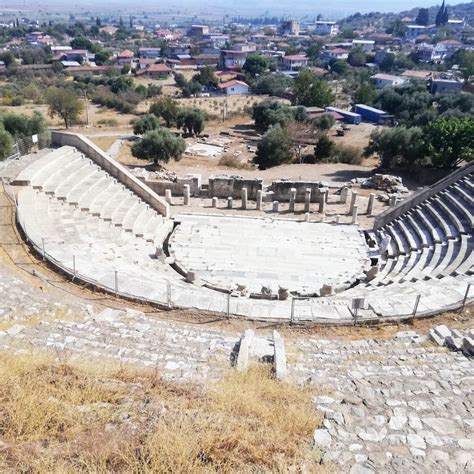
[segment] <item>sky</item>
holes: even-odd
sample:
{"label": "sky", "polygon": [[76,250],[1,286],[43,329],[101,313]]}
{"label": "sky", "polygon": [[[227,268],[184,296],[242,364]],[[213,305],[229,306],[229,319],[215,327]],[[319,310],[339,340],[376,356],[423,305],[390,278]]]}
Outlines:
{"label": "sky", "polygon": [[[395,1],[365,0],[333,0],[325,2],[316,0],[179,0],[75,0],[68,2],[61,0],[8,0],[9,4],[29,9],[34,5],[35,10],[42,7],[50,11],[59,10],[63,11],[83,10],[111,12],[115,9],[130,11],[162,11],[166,9],[180,10],[193,14],[213,13],[219,15],[227,14],[232,17],[239,16],[271,16],[306,17],[313,18],[320,13],[327,19],[337,19],[357,12],[366,13],[373,11],[387,12],[408,10],[412,8],[433,6],[439,4],[442,0],[399,0]],[[448,5],[462,3],[458,0],[445,0]]]}

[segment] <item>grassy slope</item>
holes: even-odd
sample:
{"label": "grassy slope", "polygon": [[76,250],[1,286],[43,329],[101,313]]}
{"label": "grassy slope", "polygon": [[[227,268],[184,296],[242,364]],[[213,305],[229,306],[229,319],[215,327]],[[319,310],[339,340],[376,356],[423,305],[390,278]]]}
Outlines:
{"label": "grassy slope", "polygon": [[311,403],[311,394],[307,389],[276,381],[265,368],[256,368],[244,375],[231,370],[219,383],[206,388],[164,382],[155,371],[139,371],[115,367],[81,366],[57,363],[45,356],[0,354],[0,472],[206,472],[218,470],[224,472],[284,471],[293,466],[311,472],[319,471],[319,453],[311,448],[312,432],[321,422]]}

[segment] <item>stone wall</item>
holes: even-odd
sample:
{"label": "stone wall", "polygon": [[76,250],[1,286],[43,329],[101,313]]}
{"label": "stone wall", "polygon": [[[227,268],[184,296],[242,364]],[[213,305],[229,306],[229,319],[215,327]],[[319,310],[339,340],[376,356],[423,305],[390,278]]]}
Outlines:
{"label": "stone wall", "polygon": [[67,145],[75,147],[120,182],[135,193],[154,209],[158,212],[166,217],[170,217],[170,211],[168,203],[154,191],[148,187],[140,180],[131,174],[128,169],[113,159],[86,137],[80,134],[65,132],[51,131],[51,140],[54,145],[63,146]]}
{"label": "stone wall", "polygon": [[164,195],[167,190],[171,190],[173,196],[184,196],[184,185],[190,185],[190,192],[192,196],[199,197],[201,189],[201,175],[192,175],[184,177],[178,177],[176,182],[162,179],[160,180],[148,179],[140,177],[137,179],[139,179],[154,192],[160,195]]}
{"label": "stone wall", "polygon": [[257,196],[257,191],[263,189],[263,180],[258,178],[254,179],[245,178],[237,176],[209,176],[209,197],[215,197],[223,199],[230,197],[237,199],[241,198],[241,192],[243,188],[247,188],[248,199],[252,200],[256,200]]}
{"label": "stone wall", "polygon": [[290,199],[290,190],[295,187],[296,191],[296,202],[305,202],[305,193],[307,188],[311,189],[311,202],[318,202],[320,197],[320,189],[324,186],[322,182],[303,181],[277,180],[272,182],[272,183],[267,190],[273,192],[273,199],[282,202],[288,202]]}

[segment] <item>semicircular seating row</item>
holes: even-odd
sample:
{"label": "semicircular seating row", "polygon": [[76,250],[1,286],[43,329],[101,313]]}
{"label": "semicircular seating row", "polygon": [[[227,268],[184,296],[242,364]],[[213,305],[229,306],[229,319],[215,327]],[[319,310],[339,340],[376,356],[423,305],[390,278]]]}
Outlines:
{"label": "semicircular seating row", "polygon": [[[173,221],[160,215],[138,197],[73,147],[66,146],[58,149],[35,161],[21,172],[13,184],[24,186],[18,194],[18,219],[29,239],[41,250],[43,246],[49,259],[71,272],[75,269],[77,277],[111,291],[118,289],[118,293],[167,305],[170,296],[174,306],[219,312],[226,312],[228,296],[204,287],[186,283],[181,275],[174,271],[167,260],[155,256],[157,247],[161,247],[173,228]],[[300,319],[351,319],[351,298],[364,296],[370,308],[366,315],[386,317],[410,314],[417,294],[421,295],[420,311],[440,310],[460,302],[464,294],[466,283],[472,279],[472,176],[447,189],[428,202],[418,206],[376,234],[376,238],[381,240],[385,234],[392,235],[393,239],[379,276],[370,283],[362,284],[336,296],[297,301],[295,316]],[[256,300],[243,298],[232,298],[230,311],[234,314],[255,318],[288,318],[291,312],[291,301]]]}

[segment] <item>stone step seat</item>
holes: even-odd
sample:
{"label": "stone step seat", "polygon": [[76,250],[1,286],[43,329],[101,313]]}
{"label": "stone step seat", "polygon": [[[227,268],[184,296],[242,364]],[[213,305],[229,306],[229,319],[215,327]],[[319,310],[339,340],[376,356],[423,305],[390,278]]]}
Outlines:
{"label": "stone step seat", "polygon": [[469,256],[472,256],[473,250],[473,239],[463,234],[460,237],[460,246],[459,250],[455,256],[452,260],[440,274],[442,276],[447,276],[451,275],[456,272],[465,260],[468,260]]}
{"label": "stone step seat", "polygon": [[430,272],[426,274],[426,278],[437,278],[447,267],[455,257],[459,250],[461,246],[459,242],[449,239],[442,252],[439,260],[435,267],[432,267]]}
{"label": "stone step seat", "polygon": [[445,217],[444,212],[442,212],[437,204],[435,199],[432,198],[422,203],[422,205],[431,215],[434,219],[439,225],[446,239],[452,239],[456,237],[457,233],[454,226],[450,225],[449,219]]}
{"label": "stone step seat", "polygon": [[55,169],[55,163],[64,157],[68,157],[77,151],[73,147],[65,146],[58,149],[54,150],[35,161],[21,171],[13,182],[14,185],[20,185],[27,186],[32,184],[32,180],[46,167],[51,167],[51,169]]}
{"label": "stone step seat", "polygon": [[54,192],[54,195],[58,198],[66,201],[72,205],[78,205],[79,197],[96,182],[99,176],[105,176],[105,172],[102,172],[97,166],[93,165],[85,169],[80,178],[72,175],[59,185]]}
{"label": "stone step seat", "polygon": [[[147,241],[153,241],[155,235],[159,228],[163,223],[164,220],[162,216],[155,214],[149,220],[149,221],[144,224],[143,231],[143,238]],[[134,231],[135,233],[135,228]]]}
{"label": "stone step seat", "polygon": [[427,254],[426,249],[422,249],[424,250],[410,252],[409,256],[408,256],[404,266],[401,270],[396,273],[389,275],[389,282],[393,283],[407,280],[406,279],[406,275],[410,273],[414,268],[422,268],[423,263],[425,258],[427,258]]}
{"label": "stone step seat", "polygon": [[82,163],[83,155],[77,152],[63,154],[61,157],[46,165],[35,174],[31,180],[31,187],[39,189],[43,189],[44,185],[54,176],[71,167],[77,166]]}
{"label": "stone step seat", "polygon": [[473,174],[469,174],[468,176],[464,176],[461,180],[461,184],[466,190],[469,194],[470,196],[474,196],[474,183],[473,185],[474,179]]}
{"label": "stone step seat", "polygon": [[412,228],[416,233],[419,241],[422,247],[428,247],[433,244],[431,232],[421,223],[413,216],[415,216],[412,211],[408,211],[405,215]]}
{"label": "stone step seat", "polygon": [[[111,215],[111,220],[114,225],[121,227],[124,218],[127,213],[137,202],[138,198],[133,194],[129,194],[127,197],[120,202],[117,202],[117,204]],[[139,200],[139,205],[141,202]]]}
{"label": "stone step seat", "polygon": [[146,212],[150,210],[150,208],[145,202],[143,206],[141,201],[136,201],[127,211],[123,216],[121,224],[123,229],[128,230],[126,231],[133,232],[133,226],[138,218],[142,215],[144,216]]}
{"label": "stone step seat", "polygon": [[468,250],[466,259],[454,270],[454,274],[460,276],[462,276],[462,278],[465,278],[465,275],[469,275],[473,273],[474,259],[474,254],[472,242],[472,237],[471,237],[469,242],[470,250]]}
{"label": "stone step seat", "polygon": [[76,205],[83,210],[90,211],[90,207],[101,194],[107,192],[114,184],[114,180],[109,177],[105,172],[100,172],[100,177],[99,174],[92,179],[92,182],[87,181],[87,185],[86,183],[74,192],[69,198],[69,202]]}
{"label": "stone step seat", "polygon": [[401,274],[395,281],[402,283],[411,281],[413,282],[417,281],[417,275],[426,267],[433,252],[433,249],[429,249],[423,248],[418,257],[416,261],[411,268]]}
{"label": "stone step seat", "polygon": [[469,233],[470,231],[467,223],[464,219],[462,215],[458,215],[458,211],[456,207],[451,207],[449,203],[447,205],[444,201],[441,196],[436,196],[434,199],[438,206],[444,213],[449,219],[451,223],[450,227],[455,229],[456,235],[464,233]]}
{"label": "stone step seat", "polygon": [[446,239],[438,223],[432,218],[430,213],[424,208],[420,204],[414,208],[414,216],[419,218],[420,224],[424,225],[426,229],[431,236],[433,243],[441,243]]}
{"label": "stone step seat", "polygon": [[89,207],[89,212],[93,215],[100,216],[105,206],[109,203],[116,202],[117,197],[123,193],[123,187],[112,182],[109,182],[107,186],[105,186],[103,191],[96,195],[96,196],[92,201]]}
{"label": "stone step seat", "polygon": [[112,221],[112,216],[117,208],[121,207],[128,199],[133,197],[133,194],[125,188],[123,187],[114,194],[111,194],[108,200],[104,204],[100,210],[99,214],[102,219]]}
{"label": "stone step seat", "polygon": [[387,233],[392,237],[392,241],[395,242],[395,255],[405,255],[409,252],[409,248],[408,244],[405,239],[405,238],[392,223],[391,223],[386,226]]}
{"label": "stone step seat", "polygon": [[459,213],[462,217],[461,218],[465,223],[465,229],[466,233],[472,232],[474,225],[474,218],[472,210],[472,206],[470,209],[464,202],[463,199],[459,197],[455,192],[446,191],[441,193],[446,201],[448,201]]}
{"label": "stone step seat", "polygon": [[63,167],[59,168],[48,177],[44,182],[41,189],[45,192],[55,195],[56,190],[60,186],[72,176],[76,177],[76,180],[80,179],[82,173],[86,173],[91,169],[95,168],[95,166],[91,160],[86,159],[82,156],[74,155],[70,162]]}
{"label": "stone step seat", "polygon": [[380,283],[380,285],[386,286],[391,284],[400,274],[407,266],[411,258],[411,254],[414,252],[410,252],[410,254],[406,256],[403,255],[398,257],[396,265],[392,268],[390,272],[385,275],[384,279]]}
{"label": "stone step seat", "polygon": [[415,251],[419,249],[422,245],[417,236],[415,231],[412,228],[410,223],[408,219],[403,217],[394,221],[394,228],[399,230],[399,231],[403,236],[405,241],[408,245],[408,249],[411,251]]}
{"label": "stone step seat", "polygon": [[424,262],[424,266],[415,268],[409,273],[409,277],[410,281],[424,280],[433,270],[437,265],[440,260],[445,244],[435,244],[433,248],[430,248],[427,252],[426,260]]}
{"label": "stone step seat", "polygon": [[457,182],[452,185],[450,189],[454,192],[452,193],[457,196],[463,203],[463,207],[465,207],[469,212],[470,214],[470,210],[474,204],[474,199],[471,194],[469,190],[462,186],[461,182]]}

